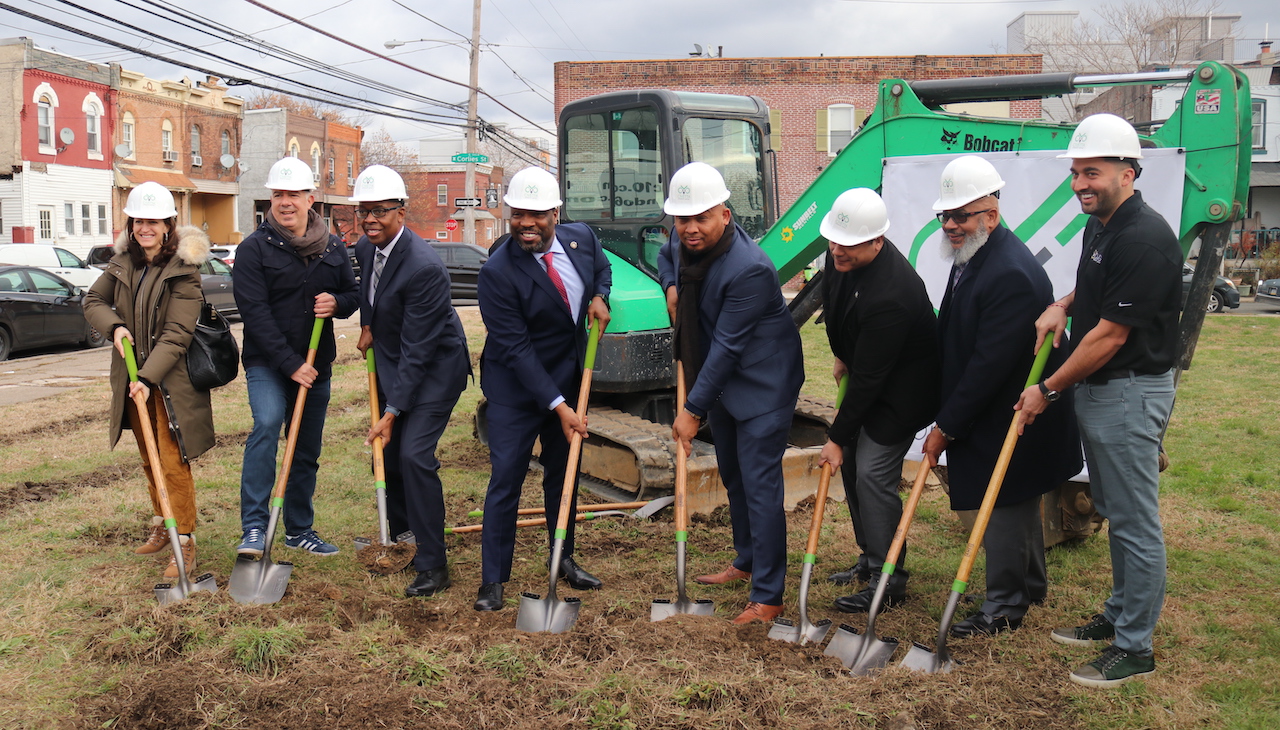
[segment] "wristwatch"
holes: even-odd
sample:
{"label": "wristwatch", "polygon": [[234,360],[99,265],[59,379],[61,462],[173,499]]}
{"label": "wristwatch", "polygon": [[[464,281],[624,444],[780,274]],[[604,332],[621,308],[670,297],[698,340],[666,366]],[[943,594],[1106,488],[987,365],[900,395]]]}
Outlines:
{"label": "wristwatch", "polygon": [[1055,390],[1051,390],[1046,386],[1044,380],[1037,384],[1043,397],[1047,402],[1052,403],[1058,401],[1061,395],[1060,391]]}
{"label": "wristwatch", "polygon": [[700,424],[704,421],[703,417],[696,414],[690,410],[686,407],[684,410],[684,412],[692,417]]}

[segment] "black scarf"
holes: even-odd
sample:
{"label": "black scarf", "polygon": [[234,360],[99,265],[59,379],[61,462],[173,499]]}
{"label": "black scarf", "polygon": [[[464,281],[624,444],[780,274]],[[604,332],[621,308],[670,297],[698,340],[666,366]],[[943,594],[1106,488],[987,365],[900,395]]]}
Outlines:
{"label": "black scarf", "polygon": [[702,284],[712,264],[732,246],[737,233],[737,225],[731,222],[724,230],[718,242],[704,253],[695,254],[679,244],[680,264],[674,342],[675,359],[683,364],[687,391],[692,389],[704,362],[701,346],[700,325],[698,313]]}

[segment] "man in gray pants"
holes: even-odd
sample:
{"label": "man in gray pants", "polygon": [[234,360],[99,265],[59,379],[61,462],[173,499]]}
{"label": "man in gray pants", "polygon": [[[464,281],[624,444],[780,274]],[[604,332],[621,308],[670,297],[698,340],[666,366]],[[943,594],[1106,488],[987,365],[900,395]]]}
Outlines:
{"label": "man in gray pants", "polygon": [[1055,348],[1060,342],[1068,314],[1072,314],[1072,354],[1056,373],[1023,392],[1018,405],[1023,425],[1032,423],[1067,387],[1075,385],[1075,407],[1089,470],[1093,499],[1100,514],[1107,519],[1114,585],[1102,611],[1082,626],[1055,629],[1050,637],[1062,644],[1085,646],[1109,644],[1098,659],[1073,671],[1070,680],[1089,687],[1112,687],[1155,671],[1152,637],[1165,595],[1166,557],[1158,506],[1158,467],[1160,440],[1174,400],[1173,375],[1181,298],[1181,250],[1175,233],[1134,187],[1142,156],[1136,131],[1121,118],[1100,113],[1081,122],[1064,157],[1071,159],[1072,188],[1090,219],[1085,229],[1075,291],[1050,305],[1036,322],[1037,346],[1052,330]]}

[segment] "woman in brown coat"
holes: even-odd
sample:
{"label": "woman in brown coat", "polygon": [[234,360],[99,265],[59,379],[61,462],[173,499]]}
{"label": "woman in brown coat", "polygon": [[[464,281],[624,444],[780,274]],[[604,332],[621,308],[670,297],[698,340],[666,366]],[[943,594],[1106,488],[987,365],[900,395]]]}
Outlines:
{"label": "woman in brown coat", "polygon": [[[199,265],[209,257],[209,239],[194,227],[178,227],[172,194],[160,184],[147,181],[131,191],[125,208],[126,224],[115,245],[115,255],[85,297],[85,317],[95,330],[110,335],[115,345],[110,378],[113,390],[109,444],[114,449],[124,427],[133,430],[144,462],[154,512],[147,541],[134,552],[151,555],[171,546],[168,533],[163,524],[152,469],[139,427],[139,416],[151,420],[168,492],[183,549],[184,565],[190,575],[195,572],[195,488],[189,460],[201,455],[215,444],[209,392],[196,391],[187,374],[186,355],[203,302]],[[121,342],[126,338],[134,345],[138,365],[138,382],[130,384]],[[147,401],[147,413],[140,415],[131,397],[139,391]],[[171,557],[165,577],[177,578],[177,562]]]}

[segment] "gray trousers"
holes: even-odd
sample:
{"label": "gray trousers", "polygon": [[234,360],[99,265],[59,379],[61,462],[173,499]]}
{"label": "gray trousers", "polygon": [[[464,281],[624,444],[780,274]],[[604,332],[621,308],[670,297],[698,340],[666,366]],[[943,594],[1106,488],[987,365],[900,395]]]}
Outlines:
{"label": "gray trousers", "polygon": [[[872,576],[871,586],[877,585],[884,561],[902,515],[903,505],[899,490],[903,460],[913,440],[911,436],[897,443],[882,446],[860,430],[855,447],[844,449],[844,463],[841,470],[857,544],[862,554],[858,561],[870,569]],[[908,573],[903,570],[906,554],[905,543],[889,588],[891,593],[900,594],[904,591]]]}
{"label": "gray trousers", "polygon": [[1004,615],[1011,619],[1022,619],[1033,601],[1043,601],[1048,590],[1040,507],[1042,499],[1038,496],[1013,505],[997,507],[993,510],[984,538],[984,547],[986,554],[986,596],[980,611],[991,616]]}

